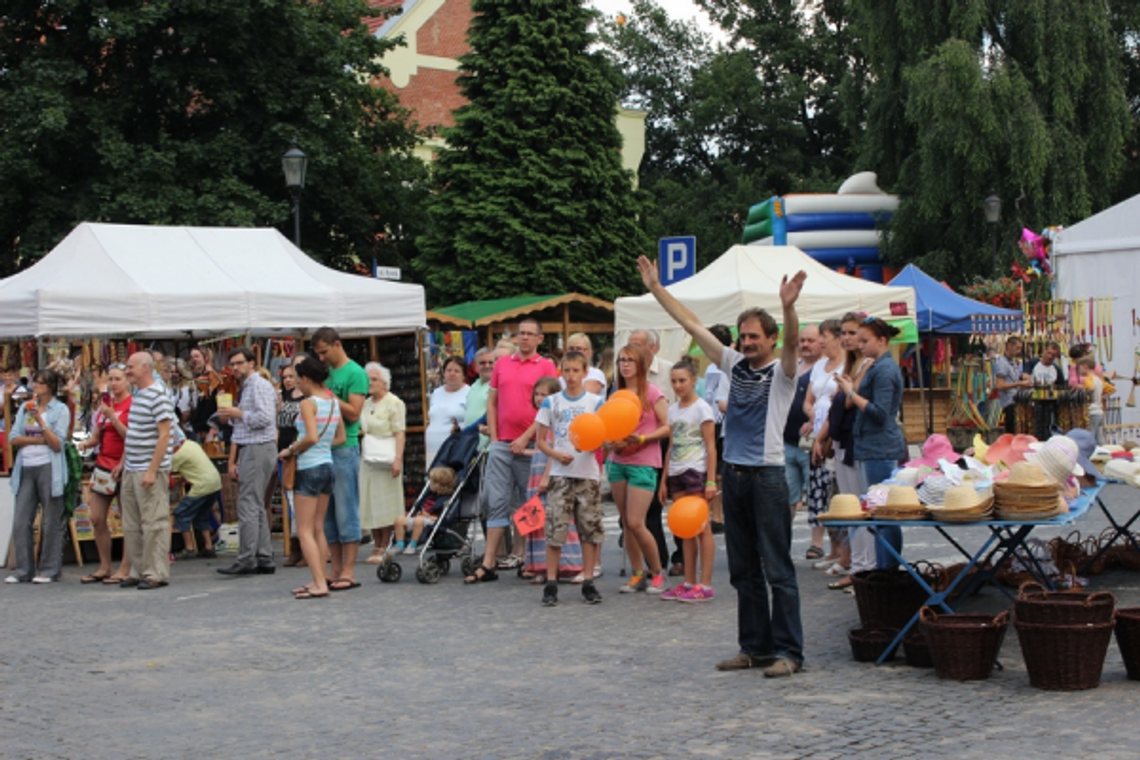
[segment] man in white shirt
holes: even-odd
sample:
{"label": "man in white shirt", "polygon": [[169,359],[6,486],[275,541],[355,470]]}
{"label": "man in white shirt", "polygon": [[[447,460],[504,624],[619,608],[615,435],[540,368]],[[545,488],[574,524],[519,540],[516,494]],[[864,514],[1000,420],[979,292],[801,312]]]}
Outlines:
{"label": "man in white shirt", "polygon": [[642,328],[632,331],[627,344],[648,348],[653,356],[653,360],[649,368],[647,379],[665,395],[670,405],[677,400],[671,384],[671,371],[674,363],[657,356],[660,349],[660,340],[656,331]]}

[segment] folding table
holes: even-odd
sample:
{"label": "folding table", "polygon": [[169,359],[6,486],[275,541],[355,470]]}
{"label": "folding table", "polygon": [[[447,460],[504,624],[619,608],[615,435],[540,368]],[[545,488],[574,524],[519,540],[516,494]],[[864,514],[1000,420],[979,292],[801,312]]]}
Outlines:
{"label": "folding table", "polygon": [[[1025,542],[1032,530],[1040,526],[1064,526],[1072,524],[1086,514],[1094,502],[1098,502],[1103,482],[1093,487],[1083,489],[1066,514],[1043,520],[987,520],[965,523],[934,520],[876,520],[828,521],[828,527],[867,528],[876,536],[877,541],[910,575],[928,595],[926,606],[939,607],[946,612],[954,612],[948,601],[960,584],[967,583],[963,588],[963,599],[974,589],[991,579],[995,572],[1019,548],[1026,548]],[[886,526],[901,527],[933,528],[967,559],[966,566],[943,591],[935,591],[895,548],[881,537],[879,529]],[[969,552],[960,542],[950,535],[950,531],[979,527],[989,528],[990,534],[976,551]],[[916,613],[878,659],[879,664],[898,646],[917,622],[919,617]],[[1052,588],[1052,582],[1037,564],[1035,559],[1030,559],[1033,566],[1029,570],[1048,588]],[[976,566],[979,572],[970,573]],[[1026,554],[1032,558],[1032,553],[1027,550]],[[1009,591],[1002,588],[1004,593],[1011,595]]]}

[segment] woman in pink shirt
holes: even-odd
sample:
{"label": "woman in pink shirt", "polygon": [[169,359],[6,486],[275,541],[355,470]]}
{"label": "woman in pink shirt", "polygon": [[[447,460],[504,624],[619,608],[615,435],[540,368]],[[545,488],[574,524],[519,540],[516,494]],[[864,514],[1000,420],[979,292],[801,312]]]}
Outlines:
{"label": "woman in pink shirt", "polygon": [[[647,377],[653,355],[644,347],[627,345],[620,350],[617,361],[617,385],[619,389],[628,389],[637,395],[642,411],[638,426],[630,437],[609,445],[612,449],[607,469],[613,497],[619,511],[625,536],[625,547],[629,557],[633,574],[628,584],[620,588],[621,593],[645,592],[659,594],[665,590],[666,577],[661,565],[656,541],[644,522],[657,486],[657,468],[661,467],[661,448],[658,442],[671,434],[668,422],[668,402],[660,390],[648,382]],[[647,562],[652,578],[647,581],[643,567]]]}

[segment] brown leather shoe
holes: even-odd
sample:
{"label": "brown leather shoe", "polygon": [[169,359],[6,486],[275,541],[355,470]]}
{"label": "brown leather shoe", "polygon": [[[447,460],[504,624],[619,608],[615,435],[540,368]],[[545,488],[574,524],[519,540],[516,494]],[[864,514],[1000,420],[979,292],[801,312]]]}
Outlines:
{"label": "brown leather shoe", "polygon": [[776,657],[756,657],[744,653],[740,653],[734,657],[716,664],[717,669],[723,671],[730,671],[757,668],[765,668],[773,665],[776,661]]}

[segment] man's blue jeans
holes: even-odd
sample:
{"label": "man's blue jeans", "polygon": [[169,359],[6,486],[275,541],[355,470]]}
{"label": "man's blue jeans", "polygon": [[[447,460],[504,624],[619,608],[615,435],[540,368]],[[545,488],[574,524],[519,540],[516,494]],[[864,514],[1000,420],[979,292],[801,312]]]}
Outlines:
{"label": "man's blue jeans", "polygon": [[730,581],[738,595],[738,641],[741,652],[760,658],[783,657],[799,664],[803,662],[803,636],[797,579],[791,555],[792,522],[784,468],[779,466],[739,467],[726,463],[724,468],[723,501]]}
{"label": "man's blue jeans", "polygon": [[[878,569],[890,569],[897,568],[898,564],[894,557],[883,547],[881,542],[885,540],[901,554],[903,546],[903,540],[901,527],[895,526],[883,526],[876,529],[879,537],[876,543],[876,561]],[[867,460],[858,462],[861,474],[864,495],[871,486],[881,483],[889,478],[899,464],[893,460]]]}

